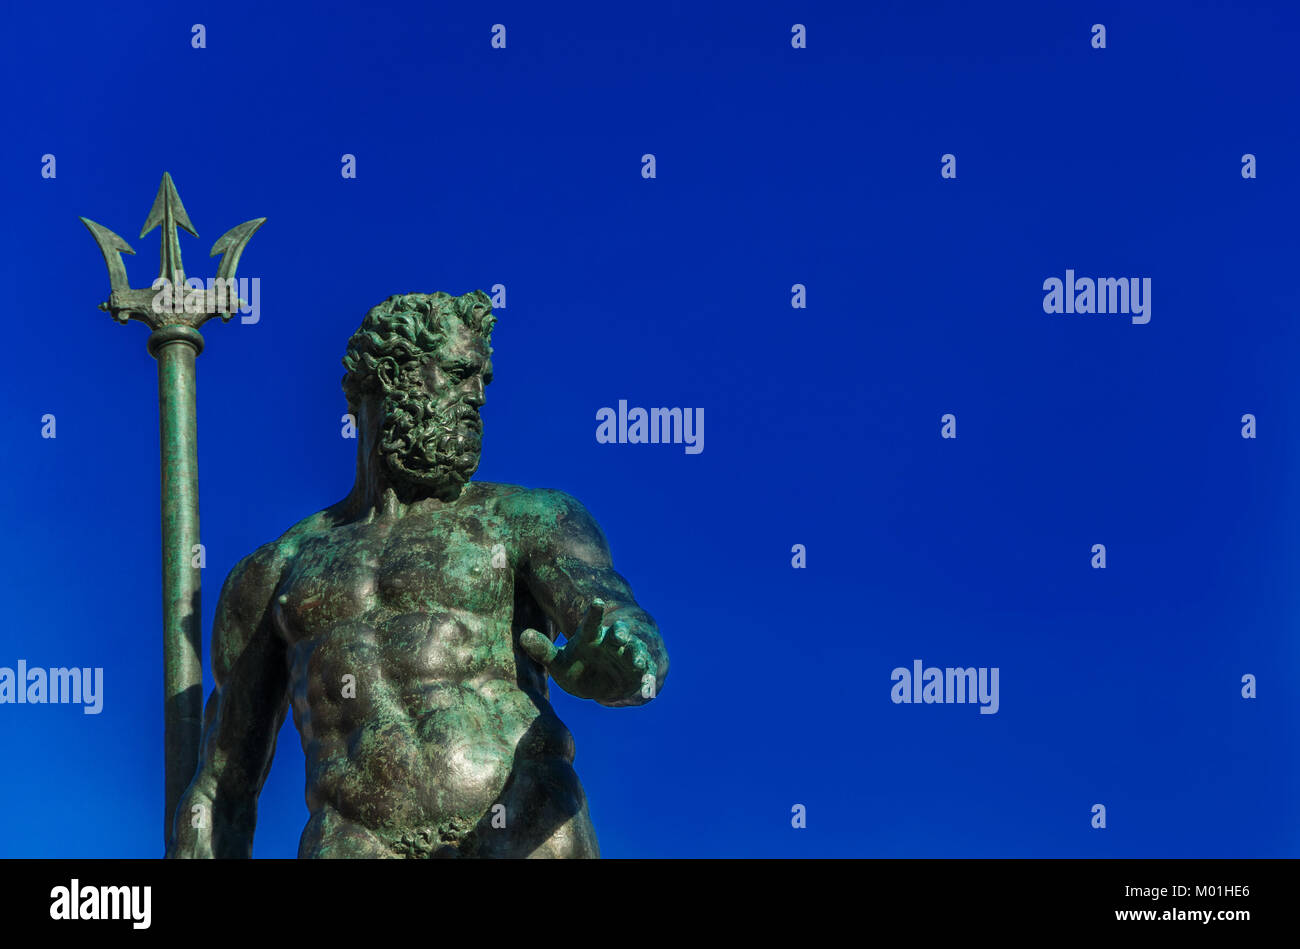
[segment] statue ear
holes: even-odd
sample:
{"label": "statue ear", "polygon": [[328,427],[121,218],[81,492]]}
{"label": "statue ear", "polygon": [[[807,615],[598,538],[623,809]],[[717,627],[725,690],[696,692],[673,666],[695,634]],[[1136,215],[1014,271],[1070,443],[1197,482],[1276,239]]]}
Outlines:
{"label": "statue ear", "polygon": [[382,390],[387,391],[395,388],[397,375],[397,366],[395,360],[391,357],[385,356],[375,361],[374,370]]}

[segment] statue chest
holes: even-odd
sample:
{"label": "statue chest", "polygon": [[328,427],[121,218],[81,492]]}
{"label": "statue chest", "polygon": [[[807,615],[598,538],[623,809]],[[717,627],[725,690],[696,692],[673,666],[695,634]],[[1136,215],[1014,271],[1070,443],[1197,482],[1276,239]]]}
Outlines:
{"label": "statue chest", "polygon": [[291,644],[346,624],[358,622],[381,629],[403,615],[478,617],[485,620],[508,619],[514,603],[515,553],[501,525],[486,516],[407,518],[392,524],[347,525],[302,541],[277,590],[274,615],[281,632]]}

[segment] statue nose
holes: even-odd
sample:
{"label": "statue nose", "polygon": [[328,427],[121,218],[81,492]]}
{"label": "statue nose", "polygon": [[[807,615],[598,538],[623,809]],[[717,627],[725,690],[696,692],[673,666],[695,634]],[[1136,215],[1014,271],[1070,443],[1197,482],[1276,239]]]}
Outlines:
{"label": "statue nose", "polygon": [[466,401],[475,406],[482,406],[485,402],[485,388],[481,377],[475,375],[470,382],[469,391]]}

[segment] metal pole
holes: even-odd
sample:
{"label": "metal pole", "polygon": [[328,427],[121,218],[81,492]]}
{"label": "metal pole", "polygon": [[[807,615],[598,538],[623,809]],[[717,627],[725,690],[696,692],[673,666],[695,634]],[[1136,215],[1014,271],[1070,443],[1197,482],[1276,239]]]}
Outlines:
{"label": "metal pole", "polygon": [[164,679],[165,766],[164,842],[170,842],[176,805],[196,772],[202,717],[201,572],[195,561],[199,536],[195,359],[202,349],[203,339],[195,329],[175,325],[154,331],[147,344],[158,365],[160,424]]}
{"label": "metal pole", "polygon": [[251,219],[221,235],[210,254],[222,254],[215,283],[206,290],[187,288],[181,256],[178,227],[197,237],[169,174],[165,173],[140,237],[161,226],[160,281],[147,290],[130,288],[121,254],[135,252],[119,235],[89,219],[81,218],[99,247],[110,273],[111,297],[99,306],[123,324],[136,319],[153,329],[146,346],[158,363],[160,423],[165,745],[164,848],[170,847],[175,807],[196,772],[202,725],[201,568],[196,563],[199,534],[195,360],[204,348],[198,327],[215,315],[228,322],[244,303],[230,289],[243,248],[266,219]]}

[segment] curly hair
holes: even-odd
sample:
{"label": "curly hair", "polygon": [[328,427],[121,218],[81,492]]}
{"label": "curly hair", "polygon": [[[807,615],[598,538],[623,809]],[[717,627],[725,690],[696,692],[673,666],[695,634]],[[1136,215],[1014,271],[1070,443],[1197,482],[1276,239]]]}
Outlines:
{"label": "curly hair", "polygon": [[458,297],[443,292],[394,295],[369,310],[356,333],[351,337],[342,363],[347,371],[342,379],[342,386],[350,408],[358,407],[365,395],[384,391],[375,368],[380,362],[387,362],[395,378],[405,366],[423,356],[439,351],[451,327],[458,322],[490,343],[496,318],[492,313],[491,300],[482,290],[476,290]]}

